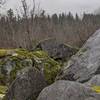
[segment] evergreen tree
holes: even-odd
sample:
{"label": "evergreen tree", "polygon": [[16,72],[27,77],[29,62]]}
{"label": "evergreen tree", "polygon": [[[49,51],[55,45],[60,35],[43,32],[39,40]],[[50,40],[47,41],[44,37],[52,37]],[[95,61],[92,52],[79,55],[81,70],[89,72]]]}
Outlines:
{"label": "evergreen tree", "polygon": [[58,18],[57,14],[53,14],[52,16],[52,20],[54,24],[58,24]]}

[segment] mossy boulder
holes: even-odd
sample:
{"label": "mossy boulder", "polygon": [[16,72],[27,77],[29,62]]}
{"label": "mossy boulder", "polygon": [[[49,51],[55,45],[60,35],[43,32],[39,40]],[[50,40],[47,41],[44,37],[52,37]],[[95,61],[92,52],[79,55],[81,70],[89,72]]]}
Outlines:
{"label": "mossy boulder", "polygon": [[32,59],[34,67],[35,67],[41,71],[44,75],[46,79],[49,84],[53,82],[54,82],[56,76],[59,71],[60,71],[61,67],[59,63],[53,59],[49,57],[48,53],[45,52],[41,50],[34,51],[32,52],[33,51],[29,52],[25,51],[26,50],[23,51],[19,50],[21,51],[17,51],[18,55],[18,57]]}
{"label": "mossy boulder", "polygon": [[3,58],[1,62],[5,62],[0,65],[1,67],[0,78],[2,79],[0,81],[3,81],[0,83],[6,84],[10,83],[15,79],[17,75],[20,70],[26,67],[28,67],[32,66],[32,61],[29,59],[22,59],[17,57],[11,57],[13,56],[8,57],[4,59]]}
{"label": "mossy boulder", "polygon": [[12,49],[7,51],[7,49],[5,50],[6,52],[10,51],[9,55],[7,55],[4,57],[0,59],[0,80],[1,78],[0,82],[3,84],[10,83],[16,78],[16,76],[20,75],[20,72],[23,68],[28,67],[35,67],[41,71],[44,75],[48,83],[52,83],[54,81],[57,74],[60,70],[61,68],[60,64],[51,58],[49,57],[47,53],[41,50],[35,51],[30,51],[23,49]]}
{"label": "mossy boulder", "polygon": [[34,52],[33,53],[34,57],[33,58],[34,66],[41,71],[44,75],[47,81],[47,83],[52,84],[50,83],[54,82],[56,76],[59,71],[60,71],[61,67],[59,63],[53,59],[49,57],[47,53],[43,51],[36,51]]}

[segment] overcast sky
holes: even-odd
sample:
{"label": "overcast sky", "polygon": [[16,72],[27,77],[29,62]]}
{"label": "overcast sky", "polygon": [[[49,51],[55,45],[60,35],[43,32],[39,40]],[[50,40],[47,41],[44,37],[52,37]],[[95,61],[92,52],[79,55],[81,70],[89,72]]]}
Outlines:
{"label": "overcast sky", "polygon": [[[40,3],[41,8],[45,10],[46,12],[51,14],[54,13],[58,13],[63,12],[68,13],[70,11],[75,14],[76,12],[80,14],[82,14],[84,12],[89,12],[87,13],[91,12],[95,12],[93,11],[97,9],[100,7],[100,0],[35,0]],[[21,0],[8,0],[11,2],[7,3],[6,7],[9,8],[15,8],[13,9],[17,8],[20,3],[18,2]],[[30,0],[27,1],[30,2]]]}

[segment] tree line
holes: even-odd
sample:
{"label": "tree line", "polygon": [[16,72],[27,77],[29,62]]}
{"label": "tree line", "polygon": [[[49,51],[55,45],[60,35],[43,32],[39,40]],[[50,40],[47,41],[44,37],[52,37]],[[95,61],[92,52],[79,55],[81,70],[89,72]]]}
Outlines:
{"label": "tree line", "polygon": [[[44,10],[41,10],[38,15],[34,13],[34,6],[31,11],[32,12],[28,12],[28,8],[26,2],[22,2],[23,10],[23,11],[22,15],[18,14],[14,14],[14,11],[11,9],[8,10],[6,15],[1,15],[0,18],[0,48],[20,48],[18,47],[26,48],[30,49],[31,48],[37,43],[41,40],[49,38],[55,38],[62,42],[69,44],[74,46],[81,47],[88,37],[93,34],[96,30],[100,28],[100,15],[88,14],[84,13],[82,18],[79,17],[77,13],[74,17],[70,11],[68,14],[63,13],[59,14],[47,15]],[[23,1],[25,0],[21,0]]]}

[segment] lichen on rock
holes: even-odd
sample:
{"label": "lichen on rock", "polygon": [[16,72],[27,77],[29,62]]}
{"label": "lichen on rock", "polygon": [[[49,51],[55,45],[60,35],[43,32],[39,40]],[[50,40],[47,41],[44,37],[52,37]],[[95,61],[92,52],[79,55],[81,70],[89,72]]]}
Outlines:
{"label": "lichen on rock", "polygon": [[41,71],[44,75],[46,79],[49,84],[53,82],[54,82],[55,78],[57,74],[60,70],[60,68],[61,68],[59,63],[51,58],[49,57],[47,53],[41,50],[33,51],[29,51],[25,49],[12,49],[7,51],[7,49],[3,50],[7,52],[10,51],[12,52],[8,53],[10,54],[6,56],[1,59],[0,60],[0,78],[1,78],[0,82],[2,79],[5,84],[7,83],[11,83],[16,77],[17,76],[19,75],[21,70],[26,67],[35,67]]}
{"label": "lichen on rock", "polygon": [[40,72],[43,72],[46,79],[49,84],[52,84],[50,83],[54,82],[55,78],[57,74],[60,70],[61,68],[60,64],[56,61],[49,57],[47,53],[43,51],[37,51],[32,53],[34,54],[32,55],[36,55],[34,56],[35,66],[36,67],[40,70],[42,71]]}
{"label": "lichen on rock", "polygon": [[100,93],[100,86],[94,86],[93,85],[92,90],[98,93]]}

